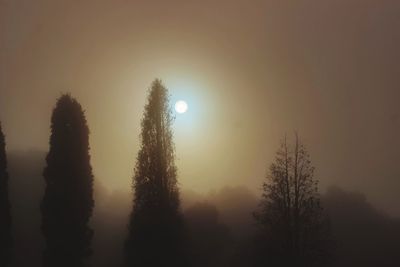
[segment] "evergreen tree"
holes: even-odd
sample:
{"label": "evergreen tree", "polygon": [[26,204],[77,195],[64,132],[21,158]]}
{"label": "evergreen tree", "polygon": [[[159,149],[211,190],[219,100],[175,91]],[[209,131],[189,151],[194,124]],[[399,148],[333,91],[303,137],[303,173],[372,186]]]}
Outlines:
{"label": "evergreen tree", "polygon": [[163,266],[182,266],[184,259],[182,251],[182,218],[180,210],[179,192],[177,184],[177,169],[174,162],[174,149],[171,126],[173,119],[169,104],[168,92],[159,79],[152,83],[141,124],[141,146],[138,154],[133,181],[134,198],[133,209],[130,219],[129,234],[125,246],[125,262],[127,266],[144,266],[148,267]]}
{"label": "evergreen tree", "polygon": [[10,259],[11,245],[12,241],[11,234],[11,219],[9,198],[8,189],[8,181],[7,164],[5,148],[5,141],[0,122],[0,266],[8,266]]}
{"label": "evergreen tree", "polygon": [[320,197],[318,191],[318,182],[314,177],[314,168],[311,164],[309,155],[296,134],[295,145],[290,147],[285,139],[277,153],[275,162],[271,164],[267,178],[263,186],[263,193],[259,211],[254,215],[262,227],[262,241],[263,249],[262,253],[265,261],[262,265],[283,266],[324,266],[329,260],[329,250],[331,246],[329,224],[327,217],[324,213],[320,203]]}
{"label": "evergreen tree", "polygon": [[78,267],[84,265],[84,261],[91,253],[90,245],[93,233],[88,224],[94,206],[93,193],[93,178],[89,152],[89,131],[84,113],[80,104],[69,95],[64,95],[59,98],[52,115],[51,125],[50,149],[46,159],[47,165],[44,170],[44,177],[46,185],[44,197],[41,204],[42,218],[42,229],[46,243],[43,261],[45,267],[54,267],[59,266]]}

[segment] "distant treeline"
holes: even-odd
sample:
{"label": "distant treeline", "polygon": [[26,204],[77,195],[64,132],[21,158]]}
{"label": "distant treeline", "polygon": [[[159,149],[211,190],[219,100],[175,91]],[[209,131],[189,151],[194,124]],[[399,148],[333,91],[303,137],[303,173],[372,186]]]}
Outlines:
{"label": "distant treeline", "polygon": [[[258,205],[240,205],[252,199],[247,192],[241,197],[228,198],[227,203],[235,203],[233,208],[245,212],[235,216],[235,220],[245,214],[252,214],[252,221],[229,227],[218,219],[220,212],[211,202],[203,201],[193,203],[183,213],[181,203],[171,126],[173,119],[167,90],[159,80],[155,80],[151,85],[141,124],[141,144],[137,157],[132,181],[131,210],[129,218],[112,219],[112,214],[123,205],[102,206],[103,214],[95,214],[94,225],[90,222],[94,209],[96,196],[101,190],[94,180],[90,162],[89,145],[89,130],[83,109],[76,99],[67,94],[59,98],[53,111],[51,122],[50,148],[47,154],[43,172],[44,192],[40,192],[41,198],[40,207],[19,199],[15,204],[16,208],[27,207],[25,211],[34,217],[34,209],[40,209],[40,227],[30,226],[28,219],[22,228],[34,239],[39,241],[41,231],[44,242],[42,251],[32,251],[31,257],[37,257],[38,252],[42,253],[40,261],[44,267],[117,266],[153,267],[160,266],[324,266],[336,265],[341,245],[333,231],[327,211],[338,210],[328,198],[322,200],[318,190],[318,181],[315,177],[309,154],[296,133],[293,145],[284,138],[268,171]],[[18,235],[14,237],[12,211],[14,203],[10,203],[5,145],[5,139],[0,126],[0,266],[35,266],[20,257],[25,245],[12,241],[26,238]],[[122,224],[127,226],[126,231],[113,232],[111,225]],[[23,189],[27,195],[40,186],[40,182],[34,180],[32,187]],[[95,229],[99,229],[102,234],[97,240],[102,246],[93,245],[96,234]],[[344,194],[339,190],[333,190],[331,194]],[[125,240],[120,246],[114,240]],[[106,259],[96,262],[93,257]],[[342,262],[340,266],[353,266]],[[323,210],[322,203],[329,208]],[[250,203],[257,202],[255,197]],[[121,195],[115,194],[116,200]],[[343,200],[349,196],[342,195]],[[387,263],[394,262],[388,258]],[[24,248],[29,250],[29,244]]]}

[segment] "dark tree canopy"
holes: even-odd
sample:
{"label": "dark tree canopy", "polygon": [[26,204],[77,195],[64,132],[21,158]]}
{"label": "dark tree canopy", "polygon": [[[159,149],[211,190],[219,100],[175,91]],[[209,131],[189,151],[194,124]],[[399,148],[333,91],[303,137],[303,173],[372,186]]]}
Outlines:
{"label": "dark tree canopy", "polygon": [[226,256],[230,247],[229,246],[233,241],[229,227],[219,221],[219,212],[215,206],[206,202],[198,202],[185,211],[185,219],[189,242],[191,266],[196,267],[202,267],[206,266],[210,267],[214,267],[226,266]]}
{"label": "dark tree canopy", "polygon": [[151,86],[141,125],[141,147],[138,153],[133,181],[134,200],[129,227],[129,235],[125,245],[126,263],[129,266],[180,266],[184,260],[182,256],[182,218],[180,210],[179,190],[177,184],[177,169],[174,162],[174,152],[173,137],[171,126],[173,119],[167,90],[162,84],[160,80],[155,80]]}
{"label": "dark tree canopy", "polygon": [[64,95],[59,98],[52,115],[51,125],[50,149],[46,159],[47,165],[44,170],[44,176],[46,185],[44,197],[41,204],[42,218],[42,229],[46,242],[46,248],[44,254],[44,266],[65,266],[72,267],[84,265],[84,259],[89,256],[91,252],[90,245],[93,233],[88,224],[94,206],[93,193],[93,178],[89,152],[89,131],[84,113],[80,104],[69,95]]}
{"label": "dark tree canopy", "polygon": [[12,240],[11,235],[11,219],[9,198],[7,164],[5,148],[5,141],[0,122],[0,266],[8,266],[10,259],[10,253]]}
{"label": "dark tree canopy", "polygon": [[262,227],[264,251],[265,260],[274,266],[324,266],[328,261],[330,242],[329,225],[320,203],[320,197],[318,191],[318,182],[314,177],[314,168],[311,164],[310,158],[308,153],[296,134],[295,144],[293,146],[287,145],[286,137],[277,153],[275,162],[271,164],[267,178],[263,186],[263,193],[259,211],[254,215]]}

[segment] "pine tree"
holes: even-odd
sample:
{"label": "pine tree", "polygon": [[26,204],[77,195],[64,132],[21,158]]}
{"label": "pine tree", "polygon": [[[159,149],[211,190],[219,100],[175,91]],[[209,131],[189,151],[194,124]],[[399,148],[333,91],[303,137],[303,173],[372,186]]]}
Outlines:
{"label": "pine tree", "polygon": [[328,217],[323,212],[318,191],[318,182],[314,177],[314,168],[311,164],[310,158],[308,153],[296,134],[295,145],[290,147],[285,139],[277,153],[275,162],[271,164],[267,178],[263,186],[263,193],[259,211],[254,215],[262,227],[262,231],[264,249],[263,254],[267,265],[280,266],[323,266],[329,261],[329,251],[332,243],[330,237]]}
{"label": "pine tree", "polygon": [[47,165],[44,170],[44,176],[46,185],[44,197],[41,204],[42,218],[42,229],[46,243],[43,261],[45,267],[65,266],[72,267],[79,267],[84,265],[84,261],[91,253],[90,245],[93,233],[88,224],[94,206],[93,193],[93,178],[89,152],[89,131],[84,113],[80,104],[69,95],[63,95],[58,100],[52,115],[51,126],[50,149],[46,158]]}
{"label": "pine tree", "polygon": [[7,164],[5,148],[5,141],[0,122],[0,266],[7,266],[10,262],[11,242],[12,244],[11,231],[11,219],[9,198],[8,189],[8,181]]}
{"label": "pine tree", "polygon": [[171,126],[173,119],[169,104],[168,92],[159,79],[152,83],[141,124],[141,145],[134,172],[133,184],[134,196],[133,210],[130,217],[129,234],[125,246],[125,262],[127,266],[144,266],[148,267],[163,266],[182,266],[184,259],[182,252],[182,218],[180,210],[179,190],[177,184],[177,169],[174,162],[174,152],[173,137]]}

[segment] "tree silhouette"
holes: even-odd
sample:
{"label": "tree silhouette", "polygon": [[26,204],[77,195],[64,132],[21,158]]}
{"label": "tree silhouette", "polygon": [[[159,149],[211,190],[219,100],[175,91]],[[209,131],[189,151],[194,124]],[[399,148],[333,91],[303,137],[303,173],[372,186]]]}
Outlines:
{"label": "tree silhouette", "polygon": [[314,168],[311,164],[309,155],[296,134],[294,146],[289,146],[285,139],[277,153],[275,161],[270,167],[267,179],[263,186],[263,193],[259,211],[255,213],[255,217],[262,226],[263,246],[263,252],[266,262],[275,266],[323,266],[328,262],[330,243],[329,224],[321,206],[318,190],[318,182],[314,177]]}
{"label": "tree silhouette", "polygon": [[8,181],[7,164],[5,148],[5,138],[2,131],[1,122],[0,124],[0,266],[8,266],[10,259],[11,245],[12,241],[11,234],[11,219],[9,198],[8,189]]}
{"label": "tree silhouette", "polygon": [[46,159],[47,165],[44,170],[44,176],[46,185],[44,197],[41,204],[42,218],[42,229],[46,242],[46,247],[43,260],[44,266],[62,266],[75,267],[84,265],[84,259],[91,254],[90,245],[93,233],[88,224],[94,205],[92,184],[93,178],[89,152],[89,131],[84,113],[80,104],[69,95],[63,95],[58,100],[52,115],[51,125],[50,149]]}
{"label": "tree silhouette", "polygon": [[198,267],[196,266],[202,267],[206,266],[211,267],[216,266],[226,266],[226,256],[229,249],[229,245],[233,242],[229,227],[219,221],[219,212],[215,206],[206,202],[198,202],[185,211],[185,221],[188,232],[191,266]]}
{"label": "tree silhouette", "polygon": [[180,210],[179,190],[177,184],[177,169],[174,162],[174,152],[173,137],[171,126],[173,119],[167,90],[157,78],[152,84],[141,124],[141,147],[138,153],[133,182],[134,197],[133,210],[130,217],[129,232],[125,247],[125,262],[127,266],[182,266],[185,262],[182,251],[183,220]]}

